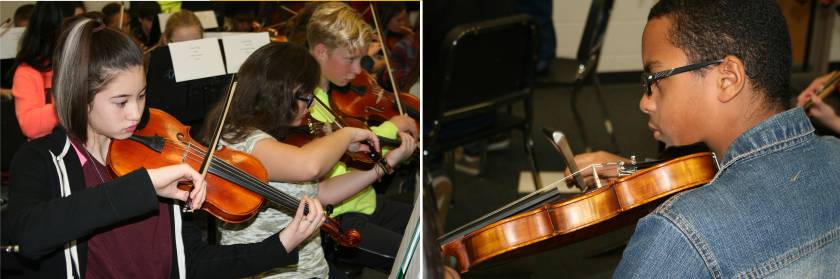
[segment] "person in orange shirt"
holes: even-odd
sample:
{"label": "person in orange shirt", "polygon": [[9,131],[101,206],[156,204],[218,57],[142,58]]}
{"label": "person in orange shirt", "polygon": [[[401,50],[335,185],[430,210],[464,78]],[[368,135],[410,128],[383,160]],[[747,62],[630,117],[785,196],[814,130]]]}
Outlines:
{"label": "person in orange shirt", "polygon": [[49,134],[58,123],[54,102],[54,97],[51,93],[53,75],[51,61],[62,20],[74,15],[75,5],[69,2],[37,2],[28,26],[22,37],[20,50],[17,55],[16,60],[17,67],[13,79],[12,93],[14,97],[16,116],[23,133],[27,138],[32,139]]}

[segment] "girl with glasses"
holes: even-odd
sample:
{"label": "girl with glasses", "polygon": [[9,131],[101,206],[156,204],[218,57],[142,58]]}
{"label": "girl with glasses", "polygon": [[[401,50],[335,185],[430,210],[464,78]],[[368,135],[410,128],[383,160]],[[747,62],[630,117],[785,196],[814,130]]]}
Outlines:
{"label": "girl with glasses", "polygon": [[[242,65],[238,73],[238,82],[222,133],[221,145],[252,154],[263,163],[267,170],[271,186],[295,196],[315,196],[324,204],[336,204],[354,195],[373,181],[384,175],[384,171],[376,167],[371,170],[355,172],[320,181],[346,152],[368,151],[369,147],[363,143],[367,141],[373,144],[372,148],[379,149],[377,137],[371,131],[350,127],[342,128],[300,147],[281,142],[286,136],[289,129],[302,124],[310,106],[318,106],[312,94],[320,79],[320,69],[317,62],[303,47],[286,43],[270,43],[255,51]],[[320,237],[314,236],[306,241],[300,251],[300,260],[296,266],[283,267],[261,275],[276,278],[323,278],[341,276],[340,272],[333,270],[326,261],[322,250]],[[285,212],[270,206],[258,214],[253,222],[243,225],[223,224],[221,228],[221,244],[247,243],[271,233],[266,228],[281,226],[291,221],[290,212]],[[404,134],[404,144],[384,157],[392,165],[410,156],[416,146],[408,134]],[[224,103],[220,102],[208,115],[203,131],[212,131]],[[209,135],[202,135],[207,140]]]}

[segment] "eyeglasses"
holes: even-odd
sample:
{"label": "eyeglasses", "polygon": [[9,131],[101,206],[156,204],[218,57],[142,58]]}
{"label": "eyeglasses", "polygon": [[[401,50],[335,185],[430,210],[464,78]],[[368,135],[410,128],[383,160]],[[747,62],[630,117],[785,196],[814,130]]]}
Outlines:
{"label": "eyeglasses", "polygon": [[654,73],[650,73],[644,72],[641,76],[641,85],[645,91],[645,94],[649,96],[652,94],[651,87],[656,81],[678,74],[691,71],[697,70],[705,67],[710,65],[722,63],[723,61],[722,59],[720,60],[710,61],[688,65]]}
{"label": "eyeglasses", "polygon": [[295,98],[298,100],[303,101],[306,105],[307,108],[311,107],[311,106],[314,101],[314,95],[310,94],[303,94],[305,95],[300,95]]}

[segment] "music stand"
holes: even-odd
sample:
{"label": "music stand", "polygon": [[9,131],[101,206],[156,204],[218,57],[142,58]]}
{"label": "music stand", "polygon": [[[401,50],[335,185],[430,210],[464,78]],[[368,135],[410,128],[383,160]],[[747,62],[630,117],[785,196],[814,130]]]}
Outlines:
{"label": "music stand", "polygon": [[195,137],[200,131],[206,114],[224,94],[231,76],[230,74],[186,81],[176,82],[170,52],[168,46],[163,46],[155,49],[151,52],[147,72],[147,106],[160,109],[172,115],[181,122],[192,127],[191,134]]}

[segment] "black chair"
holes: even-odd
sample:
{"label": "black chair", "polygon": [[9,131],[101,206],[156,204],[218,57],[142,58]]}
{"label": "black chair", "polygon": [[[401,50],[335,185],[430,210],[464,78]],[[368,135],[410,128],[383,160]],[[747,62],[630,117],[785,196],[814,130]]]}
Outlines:
{"label": "black chair", "polygon": [[[0,97],[0,135],[3,135],[0,139],[0,181],[0,217],[0,223],[5,222],[7,213],[6,209],[8,200],[10,172],[9,170],[11,161],[17,151],[27,140],[25,136],[22,132],[16,117],[14,103],[13,99],[8,99],[4,97]],[[21,262],[18,257],[17,253],[12,252],[0,251],[0,276],[4,278],[23,278]],[[0,232],[0,244],[9,246],[12,242],[9,229],[5,229]]]}
{"label": "black chair", "polygon": [[[22,132],[17,119],[14,104],[14,100],[3,97],[4,98],[0,98],[0,135],[2,135],[0,153],[0,172],[2,172],[2,186],[5,187],[9,173],[8,173],[12,159],[17,151],[27,140],[26,136]],[[3,200],[5,200],[5,191],[4,193]]]}
{"label": "black chair", "polygon": [[614,0],[593,0],[588,14],[582,38],[580,42],[576,58],[557,58],[553,60],[548,75],[537,79],[537,83],[541,85],[564,86],[571,90],[571,108],[574,114],[577,127],[580,131],[586,148],[590,150],[588,138],[584,129],[583,121],[577,106],[577,100],[578,94],[585,85],[593,85],[599,105],[606,119],[605,127],[611,139],[614,148],[619,149],[612,131],[612,124],[602,97],[597,72],[597,67],[599,63],[605,35]]}
{"label": "black chair", "polygon": [[[535,24],[528,15],[516,15],[497,19],[466,24],[455,27],[448,34],[441,47],[441,59],[438,64],[443,70],[441,74],[441,84],[433,84],[423,98],[428,97],[424,113],[425,136],[424,155],[442,156],[444,152],[450,151],[459,146],[484,140],[492,136],[509,132],[514,129],[521,130],[525,149],[530,165],[536,187],[542,186],[530,136],[533,116],[532,107],[532,97],[535,65],[537,60],[537,32]],[[511,108],[515,105],[521,105],[524,116],[516,115]]]}

